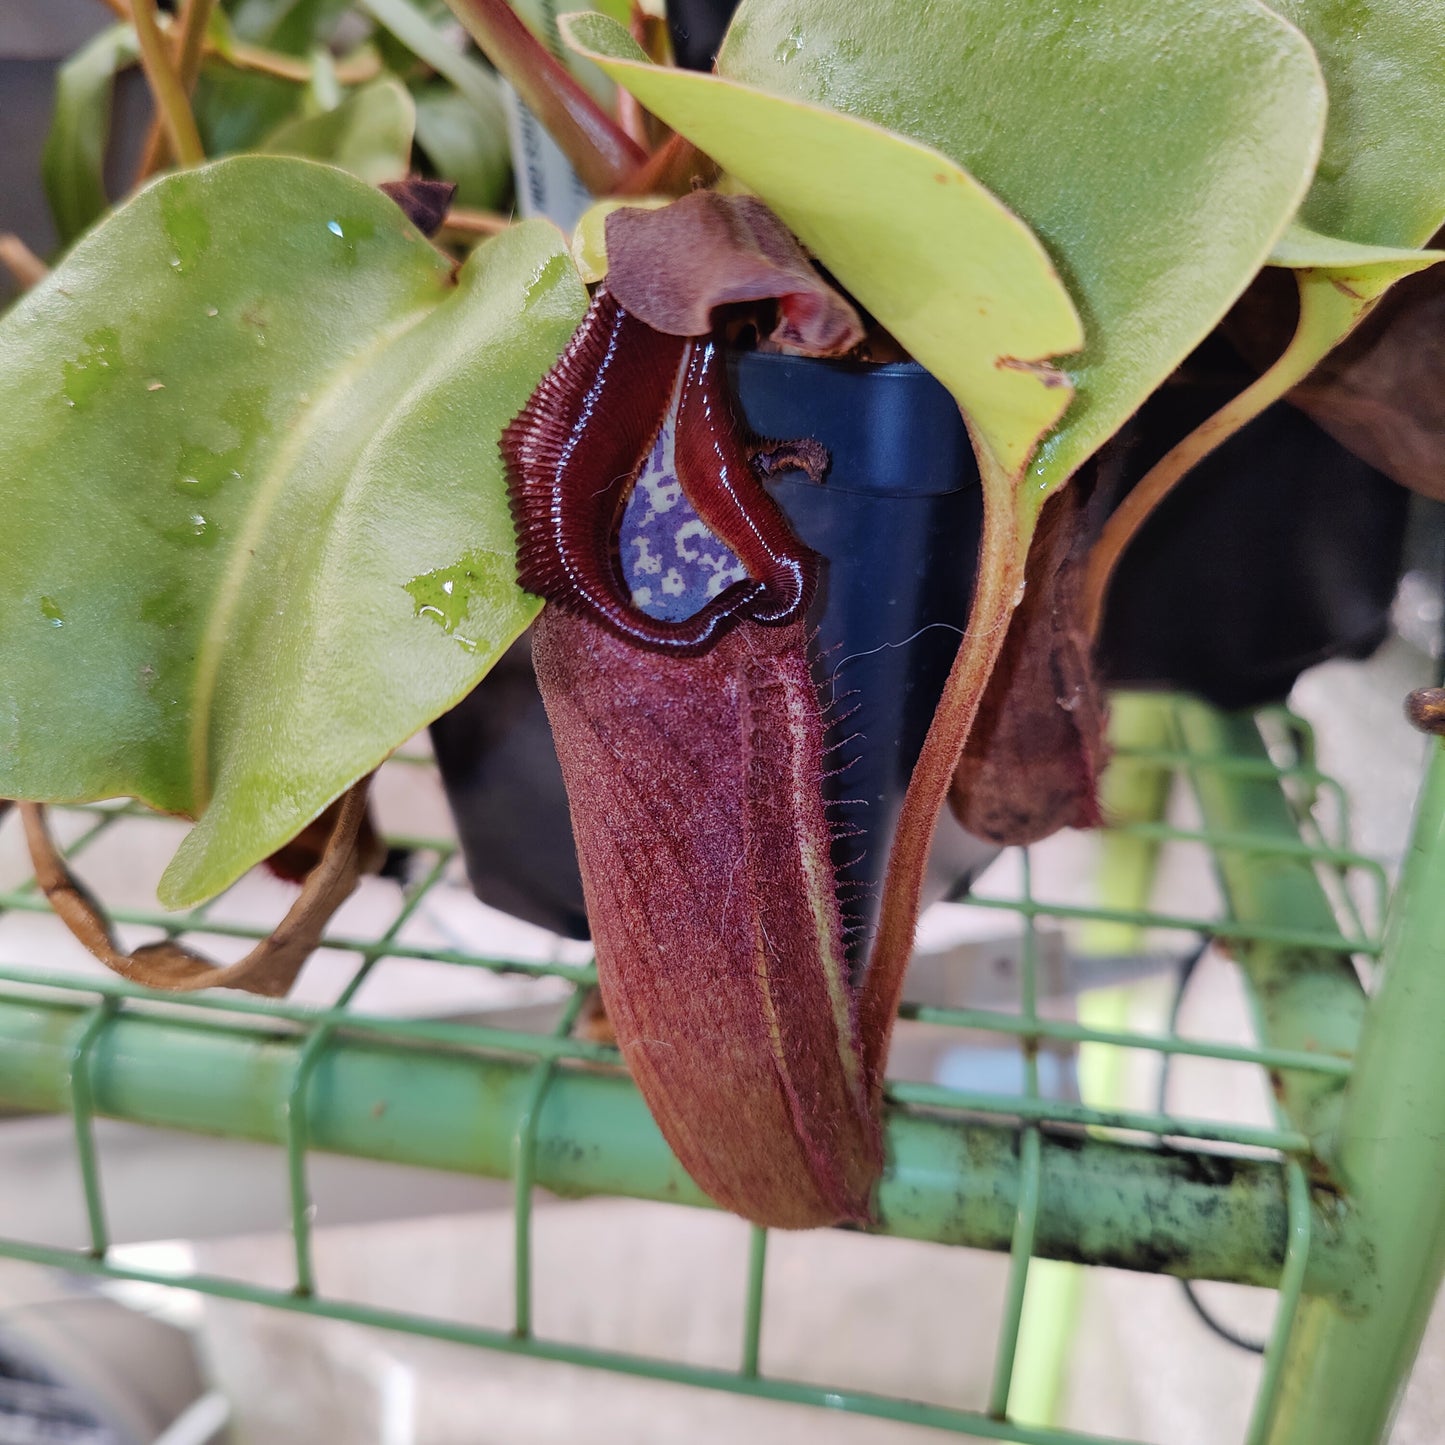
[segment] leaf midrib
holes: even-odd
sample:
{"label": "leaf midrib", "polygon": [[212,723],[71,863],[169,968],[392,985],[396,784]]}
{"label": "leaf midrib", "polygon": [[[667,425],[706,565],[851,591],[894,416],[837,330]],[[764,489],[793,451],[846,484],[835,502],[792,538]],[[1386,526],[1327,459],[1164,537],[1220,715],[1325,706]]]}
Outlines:
{"label": "leaf midrib", "polygon": [[295,461],[319,429],[321,422],[347,394],[376,358],[432,316],[445,297],[433,304],[419,309],[380,334],[339,368],[298,423],[293,426],[258,482],[256,500],[223,574],[198,650],[193,686],[189,753],[192,787],[197,817],[210,801],[210,766],[209,743],[215,698],[231,623],[237,611],[251,565],[287,478],[291,477]]}

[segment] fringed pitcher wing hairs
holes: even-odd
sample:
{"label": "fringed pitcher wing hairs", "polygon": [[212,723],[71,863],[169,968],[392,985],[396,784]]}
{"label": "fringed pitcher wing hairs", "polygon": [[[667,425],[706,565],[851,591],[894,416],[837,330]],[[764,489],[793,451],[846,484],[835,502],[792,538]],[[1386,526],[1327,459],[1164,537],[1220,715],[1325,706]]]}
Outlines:
{"label": "fringed pitcher wing hairs", "polygon": [[630,645],[586,618],[548,607],[534,628],[534,658],[568,792],[604,1002],[631,1072],[669,1143],[693,1178],[720,1204],[764,1226],[805,1227],[868,1219],[882,1157],[881,1135],[864,1076],[821,784],[825,767],[822,712],[808,667],[804,622],[768,628],[741,623],[702,656],[661,655]]}

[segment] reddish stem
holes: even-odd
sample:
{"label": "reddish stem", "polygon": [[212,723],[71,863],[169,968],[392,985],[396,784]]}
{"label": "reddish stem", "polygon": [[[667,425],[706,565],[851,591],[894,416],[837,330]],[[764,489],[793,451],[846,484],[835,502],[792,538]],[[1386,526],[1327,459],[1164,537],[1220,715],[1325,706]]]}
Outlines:
{"label": "reddish stem", "polygon": [[876,1106],[880,1100],[887,1049],[912,948],[927,860],[935,828],[955,770],[976,718],[987,681],[1002,649],[1012,614],[1021,596],[1027,541],[1016,512],[1013,481],[1000,473],[990,478],[991,460],[983,447],[976,447],[985,474],[985,510],[976,586],[967,631],[958,651],[906,793],[885,880],[879,927],[862,987],[859,1008],[861,1047]]}
{"label": "reddish stem", "polygon": [[680,135],[673,135],[646,159],[644,163],[618,188],[618,194],[626,196],[666,195],[681,197],[688,194],[696,184],[707,185],[717,178],[720,169],[713,160]]}
{"label": "reddish stem", "polygon": [[12,233],[0,233],[0,265],[7,270],[21,290],[28,289],[43,280],[48,273],[48,267],[20,238]]}
{"label": "reddish stem", "polygon": [[593,195],[606,195],[618,190],[646,159],[646,153],[633,141],[535,37],[504,0],[447,0],[448,4],[487,57],[546,128]]}

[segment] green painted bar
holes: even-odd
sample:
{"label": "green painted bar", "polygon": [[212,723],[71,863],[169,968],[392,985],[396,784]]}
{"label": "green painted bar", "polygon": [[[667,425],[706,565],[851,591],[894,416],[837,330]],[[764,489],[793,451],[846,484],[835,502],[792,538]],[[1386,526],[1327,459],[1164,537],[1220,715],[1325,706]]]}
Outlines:
{"label": "green painted bar", "polygon": [[[534,976],[557,976],[582,984],[596,983],[595,965],[491,958],[455,950],[394,940],[326,934],[320,947],[337,951],[402,959],[411,958]],[[266,930],[257,926],[208,919],[201,908],[180,914],[166,913],[158,907],[136,908],[107,905],[106,913],[112,923],[159,927],[174,935],[193,934],[254,940],[264,937]],[[17,889],[9,893],[0,893],[0,912],[8,910],[46,914],[52,911],[48,899]]]}
{"label": "green painted bar", "polygon": [[1107,1109],[1064,1100],[963,1090],[943,1085],[890,1082],[885,1088],[888,1100],[908,1106],[1009,1117],[1024,1121],[1136,1132],[1162,1138],[1183,1138],[1292,1153],[1305,1152],[1308,1141],[1297,1131],[1193,1118],[1150,1110]]}
{"label": "green painted bar", "polygon": [[[1235,940],[1229,950],[1240,963],[1260,1039],[1268,1046],[1348,1057],[1355,1053],[1366,1011],[1366,998],[1351,961],[1343,951]],[[1303,858],[1220,848],[1214,858],[1231,917],[1245,923],[1287,921],[1302,928],[1324,932],[1337,926],[1332,908],[1311,864]],[[1298,828],[1278,782],[1242,779],[1201,768],[1190,777],[1207,828],[1298,839]],[[1310,1139],[1313,1153],[1327,1158],[1343,1105],[1345,1080],[1281,1069],[1271,1071],[1271,1083],[1284,1116]],[[1195,756],[1266,756],[1264,743],[1253,715],[1219,713],[1202,704],[1180,701],[1175,710],[1183,747]]]}
{"label": "green painted bar", "polygon": [[768,1231],[755,1225],[750,1228],[749,1262],[744,1311],[744,1335],[740,1367],[741,1374],[746,1377],[756,1377],[760,1371],[761,1337],[766,1279]]}
{"label": "green painted bar", "polygon": [[[1042,1257],[1271,1286],[1278,1280],[1285,1253],[1287,1218],[1282,1170],[1277,1162],[1098,1140],[1073,1131],[1043,1132],[1036,1250]],[[308,1138],[318,1150],[495,1177],[509,1176],[516,1126],[535,1078],[535,1060],[446,1049],[409,1049],[348,1035],[343,1028],[317,1063],[306,1096]],[[100,1115],[198,1133],[284,1144],[287,1104],[304,1033],[189,1021],[123,1007],[94,1045],[91,1068],[95,1110]],[[893,1109],[888,1120],[888,1168],[880,1193],[880,1229],[893,1235],[1002,1251],[1010,1249],[1018,1204],[1020,1135],[1012,1125],[971,1121],[936,1111]],[[668,1150],[631,1082],[622,1073],[559,1063],[537,1118],[535,1183],[561,1195],[610,1194],[699,1205],[706,1203]],[[0,999],[0,1106],[46,1112],[66,1112],[69,1059],[90,1011],[81,1003]],[[1333,1295],[1347,1293],[1362,1274],[1363,1260],[1349,1219],[1324,1195],[1316,1197],[1308,1290]]]}
{"label": "green painted bar", "polygon": [[1275,1049],[1257,1045],[1182,1038],[1174,1035],[1136,1032],[1121,1028],[1100,1028],[1065,1020],[1045,1019],[1026,1021],[1019,1015],[992,1010],[953,1008],[905,1004],[900,1015],[917,1021],[1018,1036],[1051,1039],[1162,1054],[1190,1056],[1257,1065],[1266,1068],[1290,1068],[1342,1077],[1349,1075],[1353,1064],[1348,1059],[1299,1051]]}
{"label": "green painted bar", "polygon": [[1000,910],[1024,916],[1040,916],[1058,919],[1128,923],[1141,927],[1194,933],[1216,931],[1238,941],[1312,950],[1357,952],[1370,957],[1378,956],[1380,946],[1372,939],[1351,939],[1335,925],[1325,928],[1311,928],[1294,924],[1260,923],[1232,917],[1226,920],[1201,914],[1191,915],[1161,913],[1153,910],[1119,909],[1048,901],[970,894],[964,906]]}
{"label": "green painted bar", "polygon": [[1334,1164],[1369,1236],[1374,1275],[1362,1309],[1347,1310],[1320,1300],[1305,1300],[1289,1346],[1271,1445],[1374,1445],[1385,1440],[1445,1269],[1445,936],[1445,742],[1436,742],[1389,928],[1380,979],[1364,1029],[1356,1071],[1347,1089]]}

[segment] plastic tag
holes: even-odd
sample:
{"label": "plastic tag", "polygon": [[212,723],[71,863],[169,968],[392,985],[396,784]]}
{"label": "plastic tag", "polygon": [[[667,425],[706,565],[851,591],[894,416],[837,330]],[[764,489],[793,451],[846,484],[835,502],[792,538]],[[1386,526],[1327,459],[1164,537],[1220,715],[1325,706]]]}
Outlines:
{"label": "plastic tag", "polygon": [[524,218],[544,217],[570,235],[584,212],[592,203],[592,198],[563,153],[537,118],[522,101],[510,84],[503,82],[502,89],[516,181],[517,208]]}

